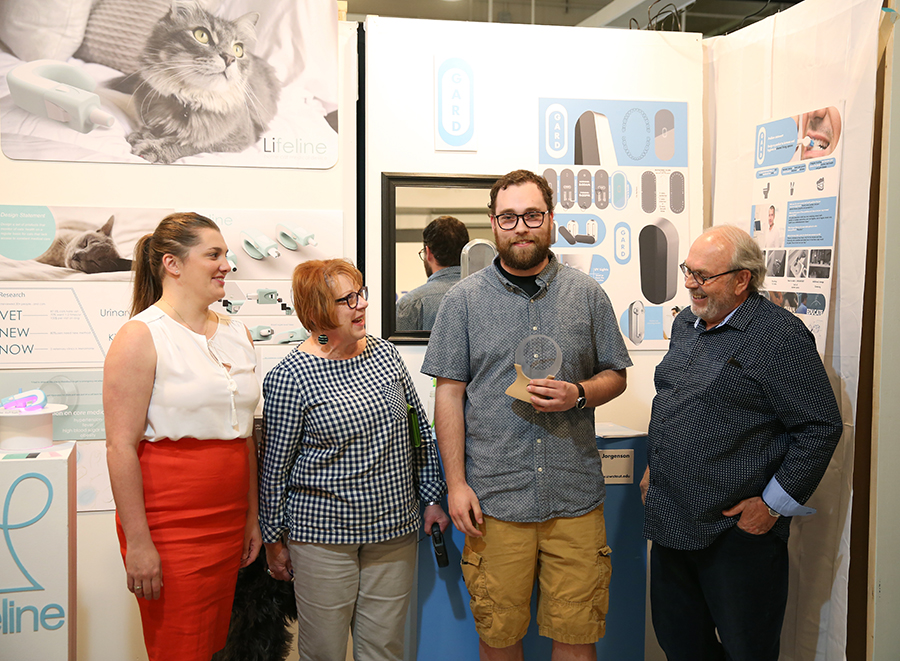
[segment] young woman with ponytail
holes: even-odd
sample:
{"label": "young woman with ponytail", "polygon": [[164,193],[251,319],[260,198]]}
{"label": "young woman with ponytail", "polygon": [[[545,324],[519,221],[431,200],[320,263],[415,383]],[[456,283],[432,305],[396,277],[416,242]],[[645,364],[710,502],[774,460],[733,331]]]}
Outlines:
{"label": "young woman with ponytail", "polygon": [[248,331],[240,322],[219,316],[208,307],[224,296],[224,277],[230,272],[225,241],[214,222],[195,213],[175,213],[164,218],[154,232],[143,237],[135,247],[132,319],[116,334],[105,361],[103,391],[109,473],[117,508],[117,526],[129,589],[138,599],[149,660],[206,661],[225,644],[238,569],[254,561],[261,545],[258,517],[256,453],[252,435],[253,416],[259,397],[255,355]]}

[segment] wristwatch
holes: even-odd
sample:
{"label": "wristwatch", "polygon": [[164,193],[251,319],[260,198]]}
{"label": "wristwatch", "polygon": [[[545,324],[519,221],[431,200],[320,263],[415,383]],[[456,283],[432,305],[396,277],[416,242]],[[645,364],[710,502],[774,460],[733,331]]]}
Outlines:
{"label": "wristwatch", "polygon": [[575,383],[578,390],[579,395],[576,401],[575,406],[576,409],[581,409],[585,408],[586,404],[586,400],[585,391],[581,383]]}
{"label": "wristwatch", "polygon": [[767,508],[768,512],[769,515],[774,518],[780,518],[781,514],[775,510],[771,508],[768,504],[763,501]]}

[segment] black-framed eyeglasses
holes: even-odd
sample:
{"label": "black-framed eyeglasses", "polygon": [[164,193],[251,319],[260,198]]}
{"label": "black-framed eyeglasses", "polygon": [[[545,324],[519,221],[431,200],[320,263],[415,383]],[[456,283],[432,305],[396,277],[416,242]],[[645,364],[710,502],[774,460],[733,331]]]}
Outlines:
{"label": "black-framed eyeglasses", "polygon": [[352,292],[341,298],[335,299],[335,303],[345,303],[351,309],[356,309],[359,303],[360,298],[367,300],[368,298],[368,286],[364,286],[357,292]]}
{"label": "black-framed eyeglasses", "polygon": [[683,262],[679,267],[685,278],[692,277],[699,286],[703,286],[711,280],[722,276],[740,271],[746,269],[740,268],[735,269],[709,276],[703,276],[692,270]]}
{"label": "black-framed eyeglasses", "polygon": [[424,246],[418,253],[419,258],[424,262],[425,260],[425,253],[426,249]]}
{"label": "black-framed eyeglasses", "polygon": [[496,220],[500,228],[504,230],[512,230],[516,228],[520,219],[524,222],[525,226],[532,229],[539,228],[543,224],[545,216],[550,211],[529,211],[523,214],[504,213],[493,216]]}

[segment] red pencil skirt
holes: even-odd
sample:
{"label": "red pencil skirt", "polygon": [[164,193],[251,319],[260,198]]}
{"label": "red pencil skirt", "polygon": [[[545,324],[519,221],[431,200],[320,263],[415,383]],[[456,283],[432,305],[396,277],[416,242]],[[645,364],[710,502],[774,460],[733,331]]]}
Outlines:
{"label": "red pencil skirt", "polygon": [[[151,537],[161,558],[163,586],[159,600],[138,599],[149,661],[206,661],[226,643],[237,575],[241,559],[248,504],[249,476],[247,439],[225,440],[167,439],[156,442],[142,442],[138,449],[143,481],[144,497]],[[117,512],[116,521],[123,560],[126,553],[126,540]]]}

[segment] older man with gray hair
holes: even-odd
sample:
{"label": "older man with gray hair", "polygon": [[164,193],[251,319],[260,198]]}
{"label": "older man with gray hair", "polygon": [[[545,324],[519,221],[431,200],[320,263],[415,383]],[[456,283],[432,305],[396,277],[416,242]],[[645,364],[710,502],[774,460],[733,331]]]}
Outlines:
{"label": "older man with gray hair", "polygon": [[656,369],[654,398],[648,437],[648,467],[641,484],[645,505],[644,536],[654,541],[651,553],[651,608],[655,633],[669,661],[777,661],[788,588],[788,539],[791,517],[810,515],[816,511],[804,505],[817,487],[842,432],[842,423],[837,403],[811,333],[799,318],[758,294],[766,273],[762,252],[750,236],[734,226],[720,226],[706,231],[694,242],[682,267],[692,304],[674,320],[669,351]]}

